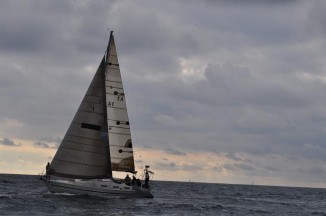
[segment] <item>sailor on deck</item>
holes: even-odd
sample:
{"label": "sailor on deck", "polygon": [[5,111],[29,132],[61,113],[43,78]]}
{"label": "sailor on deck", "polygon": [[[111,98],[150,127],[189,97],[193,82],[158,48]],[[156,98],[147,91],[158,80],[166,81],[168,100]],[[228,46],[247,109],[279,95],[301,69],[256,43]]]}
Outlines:
{"label": "sailor on deck", "polygon": [[124,180],[124,181],[126,185],[130,185],[131,183],[131,179],[128,174],[127,174]]}
{"label": "sailor on deck", "polygon": [[50,167],[50,163],[48,162],[46,166],[46,171],[45,169],[46,173],[46,177],[45,175],[46,179],[50,179],[49,171]]}
{"label": "sailor on deck", "polygon": [[145,179],[145,182],[143,186],[146,188],[149,188],[149,183],[148,185],[150,178],[150,177],[149,173],[153,175],[155,173],[147,169],[151,166],[147,165],[146,164],[144,171],[145,177],[144,175]]}

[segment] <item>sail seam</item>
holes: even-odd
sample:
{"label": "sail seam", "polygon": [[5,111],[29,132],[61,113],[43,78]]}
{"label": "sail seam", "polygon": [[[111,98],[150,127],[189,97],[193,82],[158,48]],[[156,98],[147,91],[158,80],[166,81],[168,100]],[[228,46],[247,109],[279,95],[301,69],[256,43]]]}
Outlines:
{"label": "sail seam", "polygon": [[[115,157],[111,157],[111,158],[118,159],[125,159],[123,158]],[[131,152],[131,154],[132,154],[132,153]]]}
{"label": "sail seam", "polygon": [[[93,94],[95,95],[90,94],[86,94],[85,97],[92,97],[101,98],[103,97]],[[84,102],[86,100],[81,101]]]}
{"label": "sail seam", "polygon": [[72,148],[64,146],[61,147],[63,148],[77,151],[86,152],[93,153],[96,154],[105,155],[107,154],[96,152],[83,150]]}
{"label": "sail seam", "polygon": [[[121,93],[116,94],[112,93],[106,93],[107,95],[120,96],[124,96],[124,93],[123,92]],[[122,88],[121,90],[123,90]]]}
{"label": "sail seam", "polygon": [[63,142],[68,143],[72,143],[80,145],[84,145],[89,146],[101,148],[105,148],[107,147],[102,146],[87,144],[83,143],[75,142],[64,140],[63,141]]}
{"label": "sail seam", "polygon": [[95,105],[96,104],[101,105],[102,103],[93,102],[85,101],[85,100],[81,102],[83,103],[94,104]]}
{"label": "sail seam", "polygon": [[117,65],[117,68],[113,68],[112,66],[108,66],[107,69],[109,69],[120,70],[120,69]]}
{"label": "sail seam", "polygon": [[129,147],[125,147],[124,145],[111,145],[110,143],[110,146],[119,147],[127,148]]}
{"label": "sail seam", "polygon": [[113,88],[120,89],[124,89],[121,87],[117,87],[109,86],[105,86],[108,88]]}
{"label": "sail seam", "polygon": [[71,163],[83,165],[87,166],[98,167],[105,167],[103,166],[95,165],[82,163],[70,161],[62,160],[63,159],[58,159],[54,158],[53,160],[62,161],[62,162]]}
{"label": "sail seam", "polygon": [[[121,120],[113,119],[109,119],[109,117],[107,120],[115,121],[119,121]],[[128,122],[126,121],[121,121],[121,123],[124,122]]]}
{"label": "sail seam", "polygon": [[88,113],[92,113],[98,115],[102,115],[103,113],[102,111],[102,113],[91,111],[84,110],[80,109],[79,111],[80,111]]}
{"label": "sail seam", "polygon": [[108,132],[109,134],[113,134],[126,135],[132,135],[130,133],[124,134],[126,133],[118,133],[112,132]]}
{"label": "sail seam", "polygon": [[101,139],[96,139],[82,136],[72,135],[66,134],[66,136],[69,136],[82,138],[86,139],[95,140],[103,142],[103,140]]}
{"label": "sail seam", "polygon": [[109,108],[110,108],[114,109],[112,108],[116,109],[120,109],[127,110],[127,108],[115,107],[106,106]]}
{"label": "sail seam", "polygon": [[117,81],[109,80],[105,80],[109,82],[122,83],[122,81]]}
{"label": "sail seam", "polygon": [[115,128],[126,129],[130,129],[130,127],[118,127],[114,126],[110,126],[108,127]]}

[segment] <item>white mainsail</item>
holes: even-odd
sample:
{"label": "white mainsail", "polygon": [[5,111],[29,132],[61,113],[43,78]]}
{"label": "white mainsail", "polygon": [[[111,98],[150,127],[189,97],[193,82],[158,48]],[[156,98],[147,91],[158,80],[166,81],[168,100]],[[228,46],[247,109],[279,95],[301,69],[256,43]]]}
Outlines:
{"label": "white mainsail", "polygon": [[59,148],[52,161],[50,173],[56,176],[72,178],[94,179],[103,178],[112,178],[112,171],[121,171],[134,172],[135,170],[129,120],[127,112],[125,97],[114,39],[111,33],[106,55],[102,60],[97,71],[77,112]]}
{"label": "white mainsail", "polygon": [[110,177],[111,175],[108,144],[107,137],[103,137],[102,134],[107,131],[106,115],[105,104],[103,75],[105,71],[105,61],[104,57],[80,105],[74,118],[71,123],[69,128],[64,137],[62,142],[51,163],[51,174],[57,176],[75,178],[103,178]]}

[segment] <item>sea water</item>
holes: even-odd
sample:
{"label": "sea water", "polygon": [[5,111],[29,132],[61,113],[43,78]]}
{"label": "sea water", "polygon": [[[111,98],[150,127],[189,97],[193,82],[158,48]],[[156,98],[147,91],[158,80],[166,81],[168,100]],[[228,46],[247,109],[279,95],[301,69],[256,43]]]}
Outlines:
{"label": "sea water", "polygon": [[50,194],[43,183],[36,176],[26,175],[16,175],[0,174],[0,215],[197,215],[297,215],[326,215],[326,189],[289,187],[262,186],[244,185],[220,184],[156,181],[152,182],[152,191],[154,195],[154,199],[116,198],[105,198],[89,196],[79,196],[68,194]]}

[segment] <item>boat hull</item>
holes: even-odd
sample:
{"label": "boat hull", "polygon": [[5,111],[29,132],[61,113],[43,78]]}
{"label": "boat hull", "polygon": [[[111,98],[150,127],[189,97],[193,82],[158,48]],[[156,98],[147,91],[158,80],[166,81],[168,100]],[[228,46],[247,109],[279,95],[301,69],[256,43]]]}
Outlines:
{"label": "boat hull", "polygon": [[123,183],[117,183],[111,180],[84,180],[86,181],[80,180],[71,181],[61,180],[47,180],[43,179],[45,184],[51,193],[66,193],[78,195],[88,195],[104,197],[119,197],[130,198],[134,197],[143,198],[154,198],[149,189],[136,186],[129,186]]}

